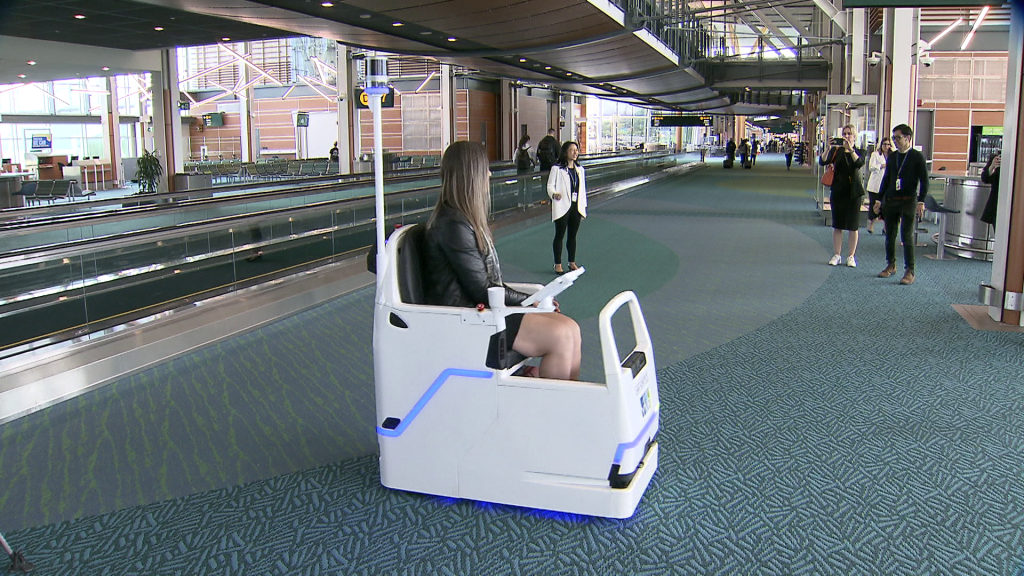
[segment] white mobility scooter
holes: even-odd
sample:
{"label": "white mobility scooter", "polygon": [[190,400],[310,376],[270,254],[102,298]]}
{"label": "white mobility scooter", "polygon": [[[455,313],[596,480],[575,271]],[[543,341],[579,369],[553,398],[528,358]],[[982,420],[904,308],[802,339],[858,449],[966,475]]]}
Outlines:
{"label": "white mobility scooter", "polygon": [[[603,517],[631,517],[658,466],[659,399],[653,348],[636,295],[628,290],[617,295],[600,311],[599,324],[605,383],[545,379],[515,375],[527,360],[514,352],[506,354],[505,319],[506,314],[554,311],[552,297],[573,283],[583,270],[568,273],[547,285],[512,285],[533,296],[521,306],[505,307],[502,288],[491,288],[489,307],[459,308],[425,305],[422,266],[424,225],[402,226],[390,236],[379,264],[373,335],[377,421],[382,485],[391,488],[435,495]],[[620,359],[613,334],[612,315],[628,304],[636,348]]]}

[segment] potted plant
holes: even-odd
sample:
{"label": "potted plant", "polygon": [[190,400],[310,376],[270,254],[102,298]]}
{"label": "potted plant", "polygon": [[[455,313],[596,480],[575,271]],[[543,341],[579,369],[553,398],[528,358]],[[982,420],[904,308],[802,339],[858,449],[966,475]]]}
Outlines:
{"label": "potted plant", "polygon": [[163,169],[157,156],[150,151],[144,150],[142,155],[137,160],[137,165],[136,178],[139,184],[139,194],[152,193],[156,193],[158,189],[158,182],[163,173]]}

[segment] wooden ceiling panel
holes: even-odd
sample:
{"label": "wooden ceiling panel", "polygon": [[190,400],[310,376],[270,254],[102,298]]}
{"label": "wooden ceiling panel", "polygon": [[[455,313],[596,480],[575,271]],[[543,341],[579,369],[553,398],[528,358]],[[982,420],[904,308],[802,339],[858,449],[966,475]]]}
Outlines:
{"label": "wooden ceiling panel", "polygon": [[485,23],[471,18],[455,17],[432,20],[422,25],[435,29],[442,30],[456,37],[476,40],[496,48],[503,48],[508,44],[519,46],[541,45],[574,40],[581,40],[611,33],[623,29],[617,23],[605,17],[592,16],[580,18],[521,20],[498,21]]}
{"label": "wooden ceiling panel", "polygon": [[579,16],[578,4],[566,2],[509,2],[496,6],[477,0],[445,1],[443,8],[435,5],[415,7],[383,12],[399,20],[404,20],[423,24],[435,19],[440,15],[463,15],[489,22],[497,21],[530,20],[537,18],[555,18],[557,13],[571,12]]}
{"label": "wooden ceiling panel", "polygon": [[497,27],[492,34],[485,36],[463,36],[456,33],[458,37],[479,38],[477,42],[485,42],[490,46],[503,50],[512,50],[536,47],[557,45],[572,42],[585,43],[593,39],[602,38],[614,32],[622,30],[617,24],[610,26],[575,27],[571,32],[567,32],[565,24],[554,23],[546,25],[531,27],[522,30],[511,26]]}

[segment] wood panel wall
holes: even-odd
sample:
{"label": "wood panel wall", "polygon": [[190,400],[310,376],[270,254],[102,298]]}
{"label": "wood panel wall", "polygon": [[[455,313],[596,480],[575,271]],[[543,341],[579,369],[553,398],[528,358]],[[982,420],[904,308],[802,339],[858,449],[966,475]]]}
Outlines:
{"label": "wood panel wall", "polygon": [[[548,100],[542,97],[525,95],[525,90],[520,89],[519,102],[519,125],[525,124],[531,139],[531,144],[535,152],[538,144],[543,137],[547,135],[547,131],[550,127],[548,117]],[[515,139],[517,143],[521,135],[521,126],[514,126]]]}
{"label": "wood panel wall", "polygon": [[[1005,102],[977,101],[966,98],[955,101],[919,100],[918,109],[935,109],[935,119],[933,149],[933,171],[945,167],[945,171],[955,174],[967,174],[970,150],[970,127],[979,125],[1003,126]],[[933,52],[932,56],[937,59],[944,58],[964,59],[974,57],[987,59],[1008,57],[1006,52],[986,52],[964,53],[960,52],[942,53]]]}
{"label": "wood panel wall", "polygon": [[[252,115],[253,128],[259,129],[260,137],[259,147],[262,157],[276,156],[282,158],[294,159],[296,154],[295,130],[292,111],[314,112],[336,111],[336,104],[318,96],[303,96],[299,97],[260,99],[253,100]],[[201,146],[207,145],[209,160],[241,158],[241,130],[240,113],[236,111],[223,111],[224,126],[218,127],[202,127],[202,115],[219,111],[216,102],[191,109],[191,114],[195,119],[189,130],[189,147],[191,159],[199,160]]]}
{"label": "wood panel wall", "polygon": [[469,89],[458,89],[456,92],[456,129],[455,140],[469,140]]}
{"label": "wood panel wall", "polygon": [[[296,110],[309,112],[336,111],[336,104],[319,96],[254,99],[252,110],[254,127],[260,130],[260,146],[263,157],[294,158],[296,149],[294,124],[292,114]],[[472,140],[484,144],[491,160],[497,160],[498,142],[498,103],[496,94],[479,90],[459,89],[456,93],[456,140]],[[207,145],[209,160],[241,158],[241,131],[240,112],[224,111],[224,127],[201,127],[201,114],[219,111],[216,102],[191,109],[196,118],[189,130],[190,157],[199,159],[201,146]],[[388,152],[403,155],[439,155],[442,150],[405,150],[403,144],[402,94],[395,94],[395,107],[382,109],[383,148]],[[373,152],[373,122],[371,113],[367,108],[356,111],[358,132],[355,136],[356,148],[354,155]],[[538,141],[547,132],[538,128],[534,141]],[[545,111],[543,106],[539,109],[541,114],[538,126],[543,126]]]}
{"label": "wood panel wall", "polygon": [[468,140],[482,143],[487,150],[489,159],[493,161],[498,160],[498,108],[497,95],[493,93],[474,90],[468,90],[468,129],[469,135]]}
{"label": "wood panel wall", "polygon": [[254,128],[259,129],[260,139],[259,146],[262,157],[274,156],[293,159],[296,155],[295,129],[292,111],[314,112],[337,111],[337,103],[318,96],[260,99],[253,102]]}

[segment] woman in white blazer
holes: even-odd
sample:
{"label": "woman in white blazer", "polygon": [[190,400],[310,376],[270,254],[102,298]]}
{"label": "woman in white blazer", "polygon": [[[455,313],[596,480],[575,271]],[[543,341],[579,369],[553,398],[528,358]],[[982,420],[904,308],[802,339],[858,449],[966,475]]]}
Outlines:
{"label": "woman in white blazer", "polygon": [[579,152],[579,147],[575,142],[569,141],[562,145],[558,162],[551,169],[547,184],[547,193],[551,199],[552,219],[555,225],[555,234],[553,242],[554,270],[557,274],[562,274],[566,271],[562,266],[562,247],[563,237],[568,233],[565,244],[568,252],[568,270],[576,270],[579,266],[576,261],[576,239],[581,221],[586,217],[587,195],[584,169],[576,162]]}
{"label": "woman in white blazer", "polygon": [[882,138],[877,148],[870,156],[868,163],[868,171],[869,175],[867,189],[869,200],[869,207],[867,231],[873,234],[873,227],[876,221],[882,217],[874,211],[874,207],[886,167],[887,159],[892,147],[890,138],[887,136]]}

